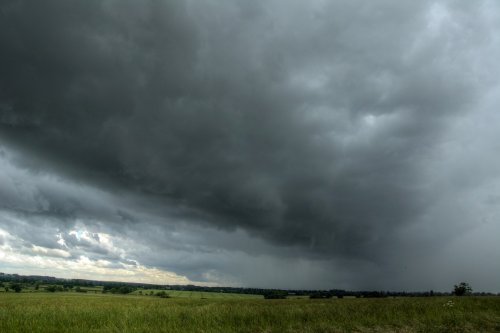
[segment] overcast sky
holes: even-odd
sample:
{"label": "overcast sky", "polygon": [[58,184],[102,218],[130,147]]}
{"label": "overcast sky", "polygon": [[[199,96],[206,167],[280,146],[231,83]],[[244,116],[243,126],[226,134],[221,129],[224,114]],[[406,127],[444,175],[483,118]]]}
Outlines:
{"label": "overcast sky", "polygon": [[66,0],[0,0],[0,271],[65,277],[147,282],[289,288],[323,288],[449,291],[457,282],[468,281],[475,290],[500,292],[500,5],[497,1],[225,0],[200,1]]}

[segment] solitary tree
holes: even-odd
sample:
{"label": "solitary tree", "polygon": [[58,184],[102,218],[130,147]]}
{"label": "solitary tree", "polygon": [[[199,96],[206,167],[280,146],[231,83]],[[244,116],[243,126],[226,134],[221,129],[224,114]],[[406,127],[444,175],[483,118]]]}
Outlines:
{"label": "solitary tree", "polygon": [[459,284],[454,286],[453,294],[457,296],[462,296],[470,294],[472,292],[472,288],[471,287],[468,283],[464,282],[462,282]]}

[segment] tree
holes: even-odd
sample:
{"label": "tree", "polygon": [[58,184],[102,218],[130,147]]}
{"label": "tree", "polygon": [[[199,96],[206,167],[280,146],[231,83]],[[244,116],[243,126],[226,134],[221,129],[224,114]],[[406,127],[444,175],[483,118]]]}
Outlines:
{"label": "tree", "polygon": [[22,286],[21,285],[16,283],[17,284],[11,284],[11,289],[13,289],[16,293],[20,293],[22,289]]}
{"label": "tree", "polygon": [[470,294],[472,292],[472,288],[471,287],[468,283],[464,282],[459,283],[461,284],[455,285],[454,284],[454,289],[452,293],[457,296],[462,296]]}

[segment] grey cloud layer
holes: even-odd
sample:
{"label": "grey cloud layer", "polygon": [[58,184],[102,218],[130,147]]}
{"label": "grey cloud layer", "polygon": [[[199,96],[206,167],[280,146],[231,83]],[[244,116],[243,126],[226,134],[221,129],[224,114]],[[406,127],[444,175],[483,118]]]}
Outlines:
{"label": "grey cloud layer", "polygon": [[[427,239],[407,232],[424,224],[436,202],[448,194],[435,188],[436,175],[428,167],[450,131],[450,124],[471,114],[487,92],[497,84],[498,65],[494,64],[497,5],[486,1],[476,6],[453,2],[359,1],[305,2],[297,1],[216,2],[172,1],[53,1],[37,2],[4,0],[0,2],[0,139],[10,149],[17,152],[16,165],[37,172],[57,174],[76,183],[94,186],[115,195],[129,196],[134,212],[88,208],[88,203],[53,198],[25,215],[50,214],[68,219],[84,216],[107,222],[116,231],[122,225],[136,226],[146,223],[172,228],[175,218],[229,231],[241,229],[269,243],[269,255],[278,255],[278,247],[295,248],[306,258],[367,261],[383,265],[391,251],[405,253],[407,244]],[[4,209],[16,209],[5,192]],[[451,222],[442,226],[439,235],[445,237]],[[457,236],[470,226],[457,223]],[[238,244],[225,244],[226,249],[239,249]],[[206,243],[218,237],[208,232]],[[136,219],[143,213],[150,219]]]}

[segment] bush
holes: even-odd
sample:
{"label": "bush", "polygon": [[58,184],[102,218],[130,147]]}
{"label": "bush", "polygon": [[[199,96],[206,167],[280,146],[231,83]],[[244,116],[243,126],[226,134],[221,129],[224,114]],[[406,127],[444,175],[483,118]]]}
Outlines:
{"label": "bush", "polygon": [[161,298],[170,298],[170,297],[165,291],[161,291],[157,293],[156,292],[156,296],[157,296]]}
{"label": "bush", "polygon": [[274,291],[269,293],[268,293],[264,295],[264,298],[267,299],[286,299],[287,295],[287,293],[282,291]]}
{"label": "bush", "polygon": [[55,292],[57,288],[55,287],[57,286],[49,286],[45,288],[46,291],[51,292]]}
{"label": "bush", "polygon": [[113,286],[107,285],[103,287],[102,293],[104,293],[109,292],[115,294],[127,294],[132,292],[135,291],[135,288],[129,286],[123,285],[125,286]]}
{"label": "bush", "polygon": [[45,288],[45,290],[49,292],[64,291],[64,288],[60,286],[55,285],[51,285]]}
{"label": "bush", "polygon": [[333,295],[329,293],[324,293],[318,292],[320,293],[314,293],[309,295],[309,298],[312,299],[324,299],[331,298]]}

